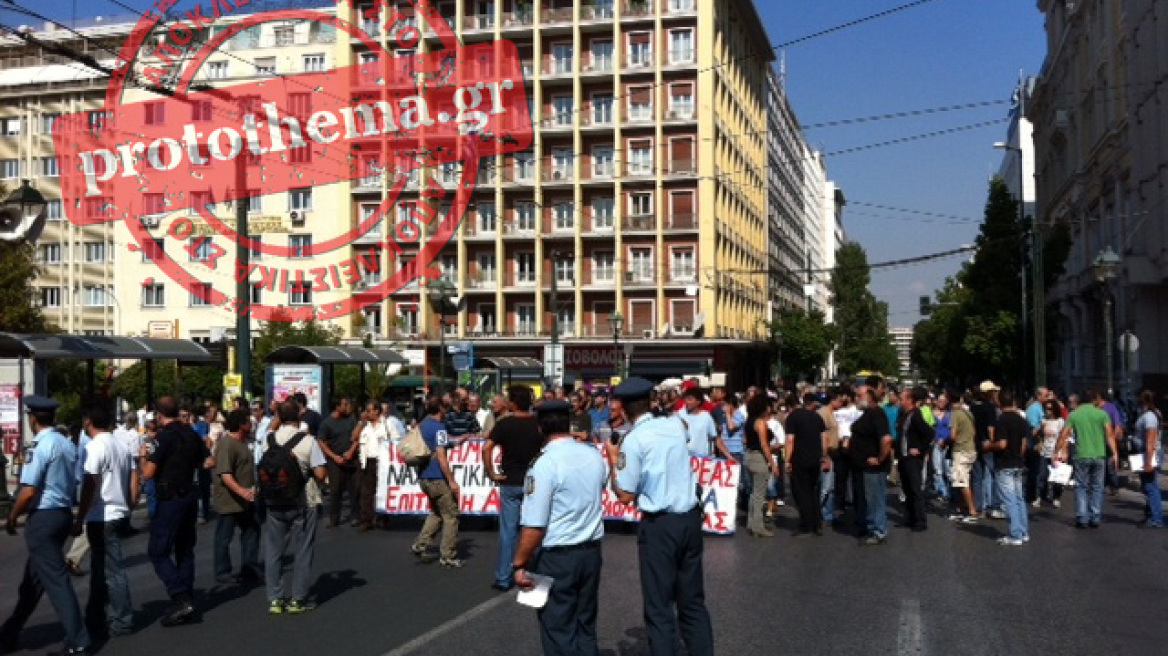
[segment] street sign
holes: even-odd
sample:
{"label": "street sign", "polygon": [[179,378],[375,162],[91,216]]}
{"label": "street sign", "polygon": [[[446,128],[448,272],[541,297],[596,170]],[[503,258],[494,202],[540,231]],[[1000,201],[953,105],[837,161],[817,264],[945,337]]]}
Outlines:
{"label": "street sign", "polygon": [[165,339],[174,338],[174,323],[170,321],[149,321],[147,328],[147,336],[150,338],[160,338]]}
{"label": "street sign", "polygon": [[564,348],[563,344],[548,344],[544,346],[544,378],[551,380],[553,384],[559,385],[563,379],[564,371]]}
{"label": "street sign", "polygon": [[469,342],[462,342],[448,346],[448,351],[453,357],[453,365],[456,371],[468,371],[474,368],[474,350],[473,343]]}

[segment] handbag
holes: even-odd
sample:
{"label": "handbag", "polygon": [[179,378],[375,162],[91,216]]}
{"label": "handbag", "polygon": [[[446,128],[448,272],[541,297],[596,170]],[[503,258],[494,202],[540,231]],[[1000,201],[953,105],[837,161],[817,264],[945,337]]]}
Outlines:
{"label": "handbag", "polygon": [[412,467],[423,467],[429,464],[433,453],[423,438],[419,426],[413,426],[399,444],[399,451],[405,464]]}

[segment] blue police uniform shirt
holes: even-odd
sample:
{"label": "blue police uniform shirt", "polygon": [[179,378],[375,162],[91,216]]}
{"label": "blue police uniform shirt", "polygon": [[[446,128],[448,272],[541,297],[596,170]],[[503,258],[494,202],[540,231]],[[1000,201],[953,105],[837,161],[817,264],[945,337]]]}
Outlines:
{"label": "blue police uniform shirt", "polygon": [[708,412],[699,409],[697,413],[691,415],[687,410],[683,409],[676,414],[685,422],[688,434],[687,447],[691,454],[700,457],[706,457],[711,455],[711,440],[717,437],[717,429],[712,415]]}
{"label": "blue police uniform shirt", "polygon": [[559,438],[548,443],[528,472],[525,483],[525,496],[522,506],[520,524],[525,527],[546,528],[543,547],[571,546],[603,538],[603,491],[607,476],[604,460],[595,447],[569,438]]}
{"label": "blue police uniform shirt", "polygon": [[686,445],[686,432],[676,417],[655,417],[645,414],[638,418],[633,428],[622,442],[617,464],[616,482],[622,490],[637,496],[637,506],[643,512],[660,512],[681,513],[690,511],[696,504],[696,477],[691,466],[690,455]]}
{"label": "blue police uniform shirt", "polygon": [[47,428],[37,434],[29,451],[21,475],[20,484],[38,489],[30,508],[32,510],[44,510],[62,508],[70,509],[75,505],[78,486],[77,474],[79,465],[78,448],[66,437],[53,428]]}
{"label": "blue police uniform shirt", "polygon": [[[438,449],[446,449],[451,441],[444,422],[428,416],[418,426],[423,439],[432,452],[436,454]],[[433,456],[424,470],[418,475],[421,480],[445,480],[438,458]]]}

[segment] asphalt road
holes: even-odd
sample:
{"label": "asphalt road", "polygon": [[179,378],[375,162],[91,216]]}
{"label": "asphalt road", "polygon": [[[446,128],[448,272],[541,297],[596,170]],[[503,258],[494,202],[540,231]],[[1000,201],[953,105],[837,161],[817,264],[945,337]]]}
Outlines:
{"label": "asphalt road", "polygon": [[[1130,490],[1105,500],[1105,523],[1099,530],[1075,530],[1072,499],[1064,496],[1063,508],[1032,511],[1031,543],[1011,549],[995,543],[1006,522],[992,520],[976,526],[955,525],[935,515],[926,534],[894,529],[886,546],[861,548],[849,534],[831,531],[821,538],[793,540],[794,510],[783,507],[776,539],[760,540],[744,535],[706,538],[707,599],[720,654],[1073,655],[1168,655],[1163,629],[1168,588],[1168,531],[1138,530],[1143,498]],[[197,599],[203,615],[200,624],[164,630],[156,623],[169,604],[145,554],[146,534],[127,540],[129,573],[138,624],[135,635],[110,641],[100,653],[114,655],[278,654],[282,656],[523,655],[540,653],[535,613],[514,603],[514,592],[500,595],[489,588],[497,541],[489,523],[466,519],[461,542],[468,566],[457,571],[415,561],[408,549],[419,522],[398,518],[393,529],[361,535],[349,527],[319,531],[315,566],[317,611],[299,616],[269,616],[262,588],[233,589],[214,586],[210,556],[214,524],[199,527]],[[605,538],[599,631],[602,655],[646,654],[634,533],[616,526]],[[23,540],[0,535],[0,616],[10,613],[25,556]],[[62,633],[46,598],[22,635],[26,655],[58,648]],[[88,578],[74,579],[82,605],[88,592]]]}

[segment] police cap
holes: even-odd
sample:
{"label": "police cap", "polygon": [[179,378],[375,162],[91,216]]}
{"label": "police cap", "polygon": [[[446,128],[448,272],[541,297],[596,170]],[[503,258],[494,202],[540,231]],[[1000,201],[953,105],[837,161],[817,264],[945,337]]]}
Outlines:
{"label": "police cap", "polygon": [[635,377],[626,380],[619,384],[613,391],[613,397],[625,401],[631,401],[649,397],[654,387],[653,383],[643,378]]}
{"label": "police cap", "polygon": [[570,403],[564,400],[548,400],[538,405],[535,409],[537,416],[554,413],[561,413],[567,415],[571,413],[571,407]]}
{"label": "police cap", "polygon": [[27,412],[55,412],[59,406],[58,402],[50,398],[35,394],[24,397],[24,405]]}

